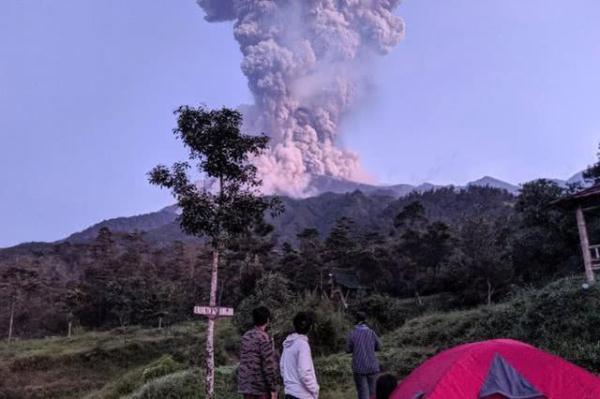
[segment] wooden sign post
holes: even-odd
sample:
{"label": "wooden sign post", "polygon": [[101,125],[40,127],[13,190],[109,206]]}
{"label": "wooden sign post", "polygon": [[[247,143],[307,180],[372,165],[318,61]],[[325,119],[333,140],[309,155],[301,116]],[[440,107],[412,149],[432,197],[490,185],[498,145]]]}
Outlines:
{"label": "wooden sign post", "polygon": [[234,309],[232,308],[221,307],[201,306],[194,306],[194,314],[201,315],[205,316],[210,319],[216,319],[220,317],[234,317]]}
{"label": "wooden sign post", "polygon": [[214,306],[194,306],[193,311],[194,315],[199,315],[207,317],[208,321],[207,336],[207,358],[207,370],[207,382],[206,389],[208,398],[214,398],[214,359],[212,356],[214,349],[214,324],[217,319],[221,317],[234,317],[234,309],[230,308]]}

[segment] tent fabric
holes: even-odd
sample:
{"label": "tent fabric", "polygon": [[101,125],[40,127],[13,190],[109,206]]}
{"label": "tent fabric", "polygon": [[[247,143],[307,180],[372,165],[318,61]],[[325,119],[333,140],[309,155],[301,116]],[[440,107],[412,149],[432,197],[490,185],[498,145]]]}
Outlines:
{"label": "tent fabric", "polygon": [[[600,378],[560,358],[518,341],[507,339],[492,340],[462,345],[443,352],[429,359],[411,373],[407,378],[403,380],[392,394],[390,399],[414,399],[418,393],[423,393],[423,399],[478,399],[486,384],[487,378],[495,358],[498,354],[515,372],[514,379],[517,375],[527,382],[545,398],[552,399],[600,399]],[[491,395],[489,399],[510,398],[501,393]]]}
{"label": "tent fabric", "polygon": [[500,355],[496,353],[490,367],[486,378],[479,394],[479,399],[484,399],[499,395],[508,399],[542,399],[546,397],[540,392]]}

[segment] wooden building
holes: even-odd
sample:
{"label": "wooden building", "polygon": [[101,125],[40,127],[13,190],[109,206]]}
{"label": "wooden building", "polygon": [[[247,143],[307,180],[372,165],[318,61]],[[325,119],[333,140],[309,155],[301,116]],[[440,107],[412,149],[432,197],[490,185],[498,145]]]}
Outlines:
{"label": "wooden building", "polygon": [[595,270],[600,270],[600,242],[596,243],[590,242],[589,232],[586,221],[586,213],[589,217],[593,212],[600,210],[600,183],[583,190],[563,199],[559,200],[556,204],[566,209],[570,209],[575,210],[580,239],[585,271],[585,275],[588,283],[593,284],[595,281]]}
{"label": "wooden building", "polygon": [[364,287],[361,286],[357,276],[347,271],[336,269],[334,269],[329,272],[329,279],[330,291],[329,295],[330,299],[339,299],[345,309],[348,307],[347,302],[351,293],[356,292]]}

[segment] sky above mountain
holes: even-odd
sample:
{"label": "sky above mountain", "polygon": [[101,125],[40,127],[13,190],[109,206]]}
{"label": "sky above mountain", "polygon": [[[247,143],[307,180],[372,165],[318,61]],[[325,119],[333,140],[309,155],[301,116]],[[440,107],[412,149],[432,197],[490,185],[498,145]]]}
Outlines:
{"label": "sky above mountain", "polygon": [[[242,56],[232,34],[231,23],[208,24],[203,19],[203,11],[191,0],[148,1],[92,0],[4,0],[0,7],[0,248],[25,241],[58,239],[103,219],[152,211],[170,203],[169,194],[149,185],[144,174],[157,163],[170,163],[186,155],[170,132],[174,124],[173,110],[180,104],[205,104],[210,107],[231,106],[253,102],[240,66]],[[600,134],[600,25],[600,3],[594,0],[555,1],[551,0],[406,0],[396,11],[406,23],[406,38],[387,55],[372,62],[368,92],[342,123],[341,145],[359,154],[364,168],[375,182],[418,184],[427,181],[438,184],[462,184],[488,174],[515,184],[543,176],[565,179],[594,161]]]}

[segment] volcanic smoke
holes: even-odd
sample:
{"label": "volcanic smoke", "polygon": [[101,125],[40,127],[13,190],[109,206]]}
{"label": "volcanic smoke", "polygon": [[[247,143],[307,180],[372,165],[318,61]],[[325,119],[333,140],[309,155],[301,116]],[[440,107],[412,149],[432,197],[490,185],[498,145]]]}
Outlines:
{"label": "volcanic smoke", "polygon": [[404,22],[392,13],[401,0],[197,0],[206,14],[205,19],[211,22],[234,21],[234,35],[244,56],[241,67],[247,78],[256,103],[243,109],[245,122],[244,130],[251,132],[264,132],[271,137],[270,151],[255,160],[265,192],[275,192],[299,196],[306,195],[312,177],[322,175],[348,180],[360,181],[366,178],[356,154],[337,147],[340,121],[356,102],[369,74],[365,67],[375,54],[384,55],[403,38]]}

